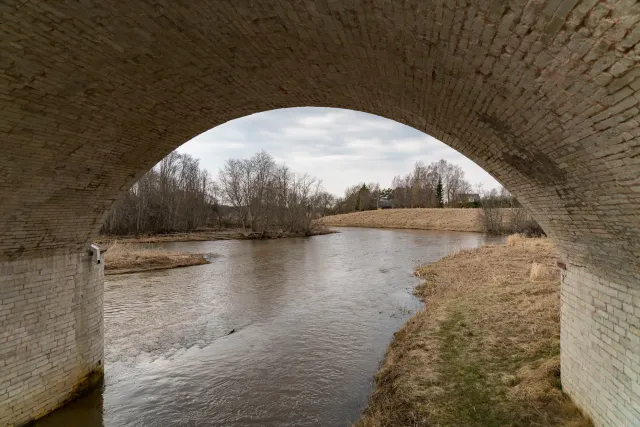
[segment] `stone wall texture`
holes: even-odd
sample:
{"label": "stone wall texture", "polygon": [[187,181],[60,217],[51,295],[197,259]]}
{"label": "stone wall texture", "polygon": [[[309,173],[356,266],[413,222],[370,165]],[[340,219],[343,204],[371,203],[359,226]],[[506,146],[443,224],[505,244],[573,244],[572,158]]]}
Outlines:
{"label": "stone wall texture", "polygon": [[[571,271],[584,271],[610,288],[640,289],[640,4],[637,0],[424,0],[190,1],[4,1],[0,5],[0,262],[13,263],[83,253],[109,209],[136,179],[171,150],[198,134],[229,120],[269,109],[306,106],[340,107],[368,112],[399,121],[438,138],[483,167],[517,196],[554,240]],[[601,425],[613,425],[592,393],[605,387],[603,377],[594,375],[590,387],[581,382],[593,360],[594,346],[571,355],[575,363],[563,376],[574,396]],[[608,390],[612,409],[637,407],[639,394],[611,386]],[[584,320],[579,337],[597,340],[597,311],[573,311]],[[0,336],[13,336],[16,323],[2,320]],[[624,358],[623,372],[638,365]],[[577,289],[588,294],[590,288],[586,280]],[[11,386],[0,382],[0,397]],[[565,336],[564,344],[584,342]]]}
{"label": "stone wall texture", "polygon": [[103,264],[96,264],[90,255],[61,255],[0,262],[0,417],[0,426],[16,424],[20,425],[43,415],[58,407],[75,393],[90,373],[100,371],[103,358]]}
{"label": "stone wall texture", "polygon": [[618,284],[590,274],[585,268],[570,267],[563,274],[561,316],[561,376],[563,388],[583,410],[591,415],[596,425],[628,427],[640,426],[640,288]]}

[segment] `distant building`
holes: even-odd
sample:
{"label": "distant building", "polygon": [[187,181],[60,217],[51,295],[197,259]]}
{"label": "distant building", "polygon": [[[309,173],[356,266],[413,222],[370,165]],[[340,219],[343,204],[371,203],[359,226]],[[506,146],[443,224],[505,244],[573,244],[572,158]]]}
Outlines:
{"label": "distant building", "polygon": [[477,193],[461,193],[459,197],[461,202],[465,203],[469,203],[480,202],[480,195]]}
{"label": "distant building", "polygon": [[394,202],[392,199],[380,199],[378,202],[378,208],[381,209],[391,209],[395,207]]}

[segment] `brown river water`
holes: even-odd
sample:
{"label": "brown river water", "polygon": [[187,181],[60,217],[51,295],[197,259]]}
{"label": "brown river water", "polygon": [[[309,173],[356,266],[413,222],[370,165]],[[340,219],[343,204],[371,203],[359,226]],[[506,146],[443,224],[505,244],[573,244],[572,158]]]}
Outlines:
{"label": "brown river water", "polygon": [[106,277],[104,295],[105,346],[105,386],[36,422],[37,427],[96,426],[349,426],[357,419],[373,389],[373,377],[395,332],[421,305],[410,293],[418,281],[411,273],[416,266],[434,261],[459,248],[477,247],[485,243],[499,243],[502,239],[475,233],[341,228],[340,233],[309,238],[256,241],[228,241],[169,243],[155,246],[188,252],[218,254],[211,264],[178,269]]}

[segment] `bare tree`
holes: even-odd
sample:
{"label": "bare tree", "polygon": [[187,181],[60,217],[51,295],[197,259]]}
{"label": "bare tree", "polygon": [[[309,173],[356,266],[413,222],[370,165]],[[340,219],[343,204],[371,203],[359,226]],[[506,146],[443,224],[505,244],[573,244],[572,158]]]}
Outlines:
{"label": "bare tree", "polygon": [[305,174],[301,175],[294,173],[285,165],[278,166],[270,155],[263,151],[248,159],[232,159],[227,161],[219,176],[220,186],[224,201],[233,206],[239,214],[241,226],[262,234],[269,232],[289,232],[299,234],[311,234],[313,218],[326,211],[329,197],[320,195],[324,193],[319,181]]}
{"label": "bare tree", "polygon": [[510,233],[520,233],[532,236],[540,236],[546,234],[535,220],[529,211],[519,203],[515,197],[504,188],[500,188],[482,192],[481,203],[483,211],[486,232],[497,234]]}
{"label": "bare tree", "polygon": [[500,195],[497,189],[491,189],[483,194],[481,200],[485,230],[487,233],[496,234],[500,234],[504,232],[504,212]]}
{"label": "bare tree", "polygon": [[206,170],[200,168],[198,160],[189,155],[172,152],[139,180],[124,197],[117,207],[110,212],[101,231],[108,234],[125,234],[154,233],[191,230],[212,224],[215,220],[218,202],[212,181]]}
{"label": "bare tree", "polygon": [[443,188],[443,202],[451,207],[460,203],[462,194],[470,192],[471,186],[464,178],[464,172],[460,166],[448,163],[445,159],[426,165],[422,162],[416,162],[412,172],[404,176],[395,176],[391,186],[394,191],[394,203],[396,207],[435,207],[439,205],[436,188],[440,180]]}
{"label": "bare tree", "polygon": [[233,159],[229,159],[222,168],[219,173],[219,179],[221,194],[225,202],[234,207],[242,227],[245,228],[248,215],[248,204],[242,184],[242,180],[244,176],[244,166],[242,160]]}

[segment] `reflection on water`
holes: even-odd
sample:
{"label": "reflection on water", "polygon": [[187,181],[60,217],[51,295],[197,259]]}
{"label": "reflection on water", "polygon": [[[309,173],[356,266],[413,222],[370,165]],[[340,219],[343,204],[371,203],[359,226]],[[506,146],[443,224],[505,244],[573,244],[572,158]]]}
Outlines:
{"label": "reflection on water", "polygon": [[434,261],[456,249],[479,246],[490,238],[479,234],[404,230],[341,229],[341,233],[304,239],[170,243],[161,246],[191,252],[213,252],[219,255],[211,264],[180,269],[107,277],[104,296],[105,336],[105,387],[36,422],[38,426],[346,426],[356,420],[372,389],[372,378],[393,334],[420,305],[410,294],[417,281],[411,274],[416,265]]}

